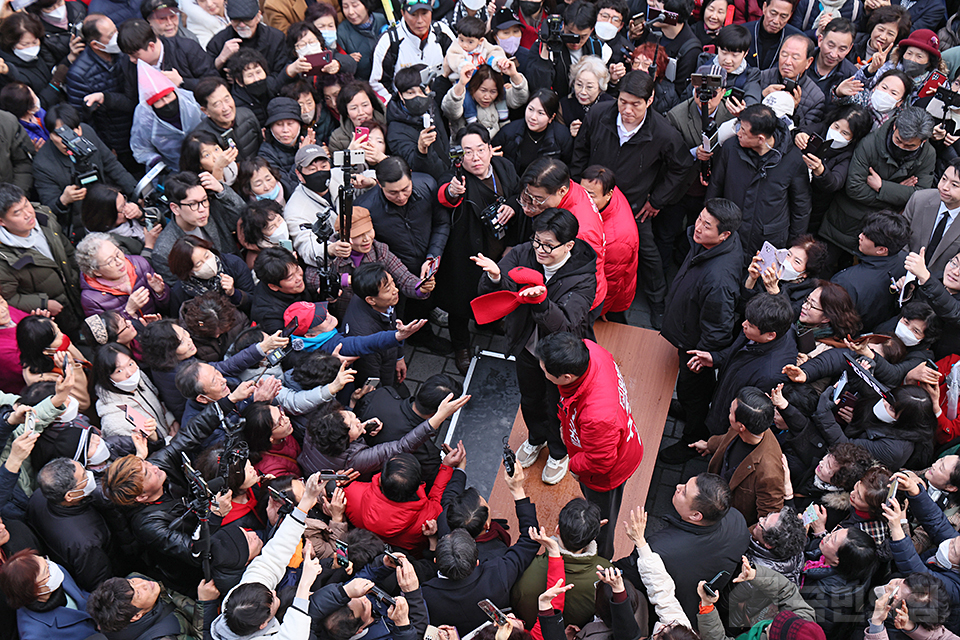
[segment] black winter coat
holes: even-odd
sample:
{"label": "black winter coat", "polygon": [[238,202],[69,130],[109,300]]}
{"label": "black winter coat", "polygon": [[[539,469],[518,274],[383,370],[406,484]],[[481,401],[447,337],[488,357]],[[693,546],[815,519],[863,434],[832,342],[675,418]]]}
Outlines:
{"label": "black winter coat", "polygon": [[[567,96],[570,92],[569,79],[570,69],[573,65],[570,52],[564,45],[558,54],[554,54],[553,60],[544,60],[539,54],[535,45],[533,45],[523,73],[527,79],[531,95],[540,88],[551,89],[560,96]],[[589,55],[602,56],[603,42],[595,35],[591,35],[581,50],[583,56]]]}
{"label": "black winter coat", "polygon": [[[154,503],[131,506],[131,528],[144,547],[156,570],[156,575],[167,587],[182,592],[188,592],[191,585],[199,580],[200,559],[193,554],[192,534],[197,524],[196,518],[188,514],[181,499],[188,494],[188,485],[182,473],[182,453],[194,454],[221,423],[216,407],[211,403],[193,420],[185,424],[167,446],[150,455],[147,460],[167,473],[167,479],[161,499]],[[235,404],[225,397],[217,403],[225,415],[235,409]],[[211,536],[220,526],[220,517],[210,514]]]}
{"label": "black winter coat", "polygon": [[661,334],[678,349],[691,350],[718,351],[728,346],[732,341],[732,329],[736,324],[736,305],[742,282],[742,250],[738,233],[734,232],[724,241],[715,247],[707,249],[693,242],[693,226],[686,230],[691,247],[673,282],[667,295]]}
{"label": "black winter coat", "polygon": [[879,324],[898,312],[897,297],[889,292],[891,278],[896,280],[905,275],[904,261],[907,254],[904,250],[893,256],[866,256],[858,253],[861,262],[838,273],[832,278],[832,282],[841,286],[846,290],[861,318],[865,332],[871,331]]}
{"label": "black winter coat", "polygon": [[[257,155],[263,139],[260,125],[255,115],[245,107],[237,106],[232,136],[238,150],[238,162],[255,157]],[[221,140],[221,146],[226,150],[227,144],[222,135],[226,130],[213,122],[208,116],[204,116],[200,123],[193,131],[203,130],[211,133]]]}
{"label": "black winter coat", "polygon": [[[370,446],[393,441],[398,441],[423,423],[424,419],[415,412],[413,406],[414,398],[402,399],[396,390],[388,386],[384,386],[365,397],[366,401],[358,415],[364,421],[374,417],[379,418],[383,424],[381,431],[373,436],[364,436]],[[429,439],[412,452],[421,465],[422,480],[426,483],[426,490],[428,494],[438,473],[441,460],[439,448],[433,439]]]}
{"label": "black winter coat", "polygon": [[429,175],[416,172],[412,173],[413,191],[406,205],[401,208],[387,200],[379,186],[369,190],[355,201],[355,205],[369,210],[378,240],[385,243],[411,273],[419,275],[424,261],[429,257],[442,256],[450,233],[450,213],[437,202],[437,181]]}
{"label": "black winter coat", "polygon": [[43,47],[49,50],[55,60],[62,60],[68,56],[70,39],[69,25],[81,23],[87,14],[87,6],[81,1],[68,0],[65,4],[67,11],[67,29],[63,29],[48,22],[42,18],[42,13],[33,5],[29,6],[28,10],[41,19],[45,33],[43,43]]}
{"label": "black winter coat", "polygon": [[775,141],[775,148],[762,156],[741,147],[736,137],[726,141],[713,161],[713,172],[706,194],[706,199],[721,197],[731,200],[741,208],[744,219],[739,229],[743,246],[746,265],[766,240],[778,247],[784,247],[789,239],[806,233],[810,214],[810,186],[807,167],[785,124],[779,121]]}
{"label": "black winter coat", "polygon": [[[395,329],[396,314],[392,310],[388,319],[359,296],[352,296],[343,320],[343,332],[349,336],[368,336],[383,331],[389,331]],[[359,389],[369,377],[379,377],[383,386],[392,386],[396,375],[396,362],[403,354],[402,350],[397,346],[360,357],[351,367],[356,370],[355,385]]]}
{"label": "black winter coat", "polygon": [[[192,92],[201,78],[212,76],[216,76],[217,72],[213,58],[201,47],[199,43],[189,39],[176,36],[172,38],[157,36],[163,47],[163,53],[160,70],[165,71],[177,70],[184,81],[180,87]],[[139,102],[137,75],[137,65],[130,62],[128,56],[121,56],[121,63],[124,76],[127,95],[132,100]]]}
{"label": "black winter coat", "polygon": [[[77,201],[65,207],[59,201],[65,187],[73,183],[74,164],[69,157],[61,153],[53,144],[43,146],[37,153],[34,164],[34,182],[40,202],[51,209],[56,215],[65,233],[76,243],[85,233],[81,217],[82,201]],[[129,198],[133,196],[137,182],[120,163],[112,152],[101,140],[89,125],[81,123],[81,131],[84,137],[90,141],[96,149],[89,162],[100,169],[103,182],[116,187]]]}
{"label": "black winter coat", "polygon": [[918,294],[927,301],[944,323],[944,327],[939,340],[933,347],[936,360],[940,360],[948,355],[960,352],[960,292],[951,294],[943,284],[942,280],[931,276],[923,285],[918,286]]}
{"label": "black winter coat", "polygon": [[[584,241],[577,238],[568,260],[547,283],[547,299],[538,304],[522,304],[505,318],[508,353],[515,356],[522,353],[536,326],[539,340],[552,333],[564,331],[573,333],[581,338],[594,339],[593,329],[587,317],[596,294],[596,252]],[[486,274],[480,278],[478,290],[481,295],[498,290],[518,291],[520,286],[508,276],[510,270],[520,265],[544,273],[543,267],[538,263],[531,242],[515,246],[498,264],[501,271],[501,281],[495,284]]]}
{"label": "black winter coat", "polygon": [[274,138],[272,133],[268,131],[266,140],[260,147],[257,155],[265,159],[280,171],[280,181],[284,192],[285,198],[289,199],[293,192],[300,183],[295,171],[294,163],[296,154],[299,149],[298,145],[291,147],[282,144]]}
{"label": "black winter coat", "polygon": [[[500,146],[504,158],[513,163],[518,175],[522,176],[528,166],[539,157],[554,157],[569,165],[573,154],[574,140],[568,128],[556,120],[552,121],[543,132],[532,134],[527,127],[525,120],[521,118],[505,125],[497,132],[492,141],[492,146]],[[537,153],[534,157],[521,153],[525,137],[528,144],[535,140],[540,140],[536,144]]]}
{"label": "black winter coat", "polygon": [[[67,73],[66,90],[69,102],[82,115],[84,120],[91,122],[106,146],[117,152],[130,150],[130,137],[133,120],[133,113],[138,103],[138,99],[132,99],[126,94],[122,66],[123,61],[126,57],[122,54],[117,54],[109,64],[87,47],[78,57]],[[104,92],[104,103],[95,109],[91,109],[86,106],[83,99],[87,95],[96,92]]]}
{"label": "black winter coat", "polygon": [[111,560],[112,543],[110,529],[103,517],[94,507],[89,497],[78,504],[67,506],[50,503],[38,489],[28,498],[27,517],[30,524],[42,537],[53,560],[64,566],[80,587],[86,591],[91,591],[103,581],[116,575]]}
{"label": "black winter coat", "polygon": [[252,320],[260,326],[263,331],[271,334],[284,328],[285,324],[283,317],[285,311],[289,305],[296,301],[309,299],[308,290],[300,294],[288,294],[272,291],[265,283],[261,281],[255,287],[252,298],[252,308],[250,316]]}
{"label": "black winter coat", "polygon": [[707,418],[705,423],[713,436],[727,432],[729,426],[728,416],[731,403],[744,386],[754,386],[767,393],[781,382],[787,382],[787,378],[781,371],[786,364],[795,364],[798,351],[795,330],[791,327],[785,334],[768,343],[760,343],[748,344],[748,340],[742,332],[732,344],[720,353],[712,352],[714,365],[718,372],[718,382]]}
{"label": "black winter coat", "polygon": [[387,147],[393,155],[402,157],[414,172],[420,172],[428,174],[437,180],[450,168],[449,151],[449,135],[441,117],[435,101],[431,100],[429,106],[433,124],[436,128],[437,138],[424,155],[419,152],[417,144],[420,133],[423,129],[423,116],[411,116],[400,104],[401,100],[395,98],[388,103],[386,109],[387,133]]}
{"label": "black winter coat", "polygon": [[[683,521],[674,511],[663,517],[665,526],[648,538],[649,547],[662,558],[667,571],[676,581],[676,596],[688,618],[695,623],[698,610],[697,584],[701,580],[709,580],[722,570],[730,573],[718,583],[722,590],[737,573],[742,556],[746,553],[751,538],[743,515],[732,507],[723,518],[713,524],[702,526]],[[614,563],[637,588],[643,588],[637,567],[638,551],[634,550],[631,555]]]}
{"label": "black winter coat", "polygon": [[[520,189],[519,177],[513,164],[504,157],[493,157],[491,162],[496,189],[496,193],[478,178],[465,171],[466,191],[459,204],[451,210],[451,220],[450,233],[437,277],[437,287],[433,295],[438,297],[438,304],[446,310],[470,316],[469,302],[473,299],[483,272],[470,258],[480,253],[494,260],[500,260],[507,245],[522,241],[513,232],[518,228],[522,211],[516,210],[513,218],[507,224],[506,237],[498,240],[479,217],[482,210],[496,201],[497,196],[503,196],[518,209],[516,198]],[[450,173],[442,179],[441,190],[451,180],[454,174]]]}
{"label": "black winter coat", "polygon": [[13,82],[21,82],[31,87],[41,102],[42,107],[47,110],[65,100],[65,95],[51,84],[54,69],[61,61],[55,57],[45,46],[41,46],[40,52],[37,58],[29,62],[24,61],[12,53],[5,51],[0,51],[0,56],[6,63],[9,69],[8,73],[0,77],[0,87]]}
{"label": "black winter coat", "polygon": [[[284,73],[290,57],[286,47],[284,33],[278,29],[270,26],[261,21],[252,38],[242,41],[240,46],[254,48],[261,52],[267,60],[269,66],[268,73],[278,77]],[[227,26],[210,39],[206,48],[207,53],[215,59],[219,56],[226,42],[240,37],[232,26]]]}
{"label": "black winter coat", "polygon": [[639,130],[624,145],[620,144],[617,128],[618,109],[616,101],[595,106],[586,117],[575,140],[570,170],[573,178],[578,181],[586,168],[597,163],[615,170],[617,185],[625,196],[636,215],[648,200],[654,208],[659,209],[675,202],[685,193],[693,159],[679,132],[671,126],[667,119],[655,111],[648,109]]}

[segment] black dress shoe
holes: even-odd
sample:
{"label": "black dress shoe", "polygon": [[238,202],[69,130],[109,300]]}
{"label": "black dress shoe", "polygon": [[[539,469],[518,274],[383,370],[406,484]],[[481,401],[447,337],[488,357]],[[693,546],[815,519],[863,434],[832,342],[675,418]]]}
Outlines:
{"label": "black dress shoe", "polygon": [[468,371],[472,358],[471,349],[458,349],[455,353],[455,362],[457,369],[461,375],[466,375]]}
{"label": "black dress shoe", "polygon": [[671,465],[681,465],[694,458],[698,455],[695,449],[688,446],[688,442],[680,441],[660,451],[657,459],[660,463]]}
{"label": "black dress shoe", "polygon": [[686,420],[686,412],[685,408],[682,404],[678,399],[672,399],[670,405],[668,412],[668,416],[681,420]]}

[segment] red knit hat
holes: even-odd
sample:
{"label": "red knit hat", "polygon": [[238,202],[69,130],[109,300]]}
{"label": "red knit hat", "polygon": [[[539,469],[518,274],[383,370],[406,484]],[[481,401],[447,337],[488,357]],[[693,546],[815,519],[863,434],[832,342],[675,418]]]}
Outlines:
{"label": "red knit hat", "polygon": [[906,38],[900,42],[898,46],[900,52],[904,52],[906,48],[912,46],[923,50],[938,61],[941,57],[939,46],[939,40],[936,34],[932,30],[926,29],[919,29],[914,31]]}
{"label": "red knit hat", "polygon": [[[477,324],[485,324],[499,320],[510,314],[522,304],[534,304],[542,302],[546,299],[546,293],[532,298],[519,296],[519,292],[507,291],[503,290],[480,296],[471,301],[471,305]],[[545,286],[544,275],[535,269],[519,266],[510,270],[508,276],[521,287],[520,292],[534,286]]]}
{"label": "red knit hat", "polygon": [[786,610],[779,613],[773,620],[768,629],[768,640],[826,640],[825,633],[817,623],[804,620],[798,617],[794,612]]}

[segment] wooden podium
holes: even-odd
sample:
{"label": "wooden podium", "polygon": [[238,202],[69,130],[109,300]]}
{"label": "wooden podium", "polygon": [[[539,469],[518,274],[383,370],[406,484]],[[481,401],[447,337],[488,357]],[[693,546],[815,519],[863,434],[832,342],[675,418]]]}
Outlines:
{"label": "wooden podium", "polygon": [[[630,510],[645,503],[678,371],[678,351],[656,331],[615,323],[598,321],[594,327],[598,343],[613,354],[626,383],[631,407],[645,449],[641,465],[625,486],[615,543],[615,559],[629,554],[632,548],[622,524],[625,515]],[[558,485],[548,486],[542,482],[540,476],[548,455],[545,449],[535,464],[526,470],[525,491],[536,505],[540,524],[552,535],[560,511],[571,498],[583,496],[578,483],[568,474]],[[494,518],[507,518],[511,525],[510,532],[514,540],[519,536],[513,501],[505,484],[502,467],[488,501]],[[526,440],[527,430],[518,408],[510,438],[510,446],[515,450]]]}

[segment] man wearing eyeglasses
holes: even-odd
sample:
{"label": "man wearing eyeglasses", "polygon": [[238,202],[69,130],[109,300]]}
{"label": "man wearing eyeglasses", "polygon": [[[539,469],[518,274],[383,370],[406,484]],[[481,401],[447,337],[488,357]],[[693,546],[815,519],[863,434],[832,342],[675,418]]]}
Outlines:
{"label": "man wearing eyeglasses", "polygon": [[186,171],[169,176],[164,186],[170,201],[170,208],[173,218],[172,222],[165,225],[158,238],[150,259],[155,271],[171,286],[177,282],[167,263],[167,258],[175,242],[187,234],[209,240],[221,254],[236,253],[236,243],[232,236],[244,205],[242,199],[231,189],[206,172],[199,175]]}
{"label": "man wearing eyeglasses", "polygon": [[563,97],[569,93],[569,73],[571,66],[579,62],[584,55],[592,55],[600,57],[606,65],[612,55],[612,50],[594,34],[598,11],[596,5],[582,0],[577,0],[568,6],[564,12],[563,36],[564,40],[563,46],[557,51],[551,51],[546,44],[538,43],[539,55],[531,55],[528,60],[528,67],[524,73],[527,78],[531,94],[539,88],[550,88]]}
{"label": "man wearing eyeglasses", "polygon": [[925,257],[928,269],[933,273],[942,273],[950,260],[960,252],[960,224],[957,219],[960,208],[960,158],[954,158],[942,175],[936,188],[918,191],[912,195],[904,210],[903,215],[912,231],[908,245],[910,252],[918,253],[925,247]]}

